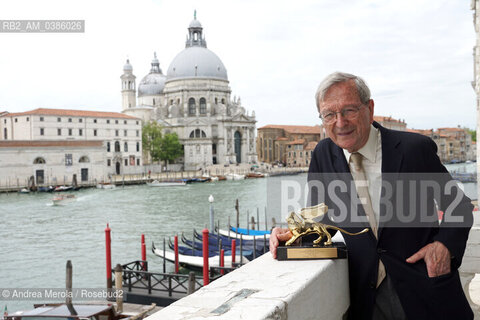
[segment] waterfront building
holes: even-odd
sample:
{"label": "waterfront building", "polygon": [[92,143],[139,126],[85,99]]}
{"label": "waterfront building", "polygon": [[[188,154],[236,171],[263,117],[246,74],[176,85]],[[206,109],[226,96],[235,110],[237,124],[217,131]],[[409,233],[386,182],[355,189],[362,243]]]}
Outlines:
{"label": "waterfront building", "polygon": [[389,129],[401,131],[406,131],[407,124],[406,124],[405,120],[397,119],[395,119],[390,116],[386,117],[387,116],[374,116],[374,120],[384,127]]}
{"label": "waterfront building", "polygon": [[[280,125],[266,125],[258,129],[257,149],[259,161],[269,163],[274,163],[291,164],[297,166],[297,163],[301,163],[305,164],[305,159],[301,161],[296,157],[300,158],[298,151],[302,150],[302,158],[304,158],[303,153],[310,142],[317,142],[327,137],[325,130],[322,125],[310,126]],[[295,155],[291,153],[296,147]]]}
{"label": "waterfront building", "polygon": [[426,130],[414,129],[408,129],[407,131],[418,133],[430,137],[437,145],[437,153],[440,159],[443,163],[460,162],[464,162],[468,160],[475,160],[475,151],[476,149],[473,145],[472,139],[468,129],[457,127],[447,127],[443,128],[439,128],[436,130],[430,129]]}
{"label": "waterfront building", "polygon": [[40,108],[26,112],[16,113],[6,113],[0,116],[0,168],[7,171],[0,175],[5,181],[0,181],[0,185],[4,186],[6,181],[19,179],[23,182],[24,176],[34,176],[36,184],[46,184],[56,180],[59,184],[64,181],[71,182],[75,173],[79,183],[105,180],[109,175],[139,173],[143,171],[141,132],[142,128],[140,119],[122,113]]}
{"label": "waterfront building", "polygon": [[295,140],[288,143],[287,146],[286,163],[288,167],[309,167],[310,163],[313,152],[318,142],[319,141],[312,141],[305,143],[304,139],[298,139],[300,140]]}
{"label": "waterfront building", "polygon": [[129,60],[125,64],[121,75],[122,113],[140,118],[144,123],[155,121],[161,124],[165,133],[176,133],[184,147],[184,156],[176,160],[187,170],[196,170],[214,164],[256,163],[255,133],[256,123],[254,111],[247,112],[239,97],[232,97],[226,68],[218,56],[208,48],[201,23],[194,17],[188,28],[188,34],[185,47],[171,62],[166,75],[163,74],[159,61],[155,53],[151,65],[151,70],[140,82],[136,93],[136,78]]}

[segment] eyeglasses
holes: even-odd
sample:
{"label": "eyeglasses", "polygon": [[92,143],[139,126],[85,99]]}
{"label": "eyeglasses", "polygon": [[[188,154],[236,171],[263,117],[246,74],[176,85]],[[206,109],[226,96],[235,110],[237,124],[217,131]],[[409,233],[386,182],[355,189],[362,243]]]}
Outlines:
{"label": "eyeglasses", "polygon": [[324,111],[326,112],[320,114],[319,117],[325,124],[330,124],[334,123],[337,119],[337,114],[341,114],[342,117],[347,120],[352,120],[356,118],[357,117],[361,107],[366,105],[362,105],[358,106],[353,106],[345,108],[338,112],[330,111]]}

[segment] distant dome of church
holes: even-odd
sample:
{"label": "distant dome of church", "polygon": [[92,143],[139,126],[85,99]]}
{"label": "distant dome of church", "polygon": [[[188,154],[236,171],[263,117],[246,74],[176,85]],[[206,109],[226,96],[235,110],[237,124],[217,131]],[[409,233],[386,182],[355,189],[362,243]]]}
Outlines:
{"label": "distant dome of church", "polygon": [[215,78],[224,80],[228,80],[226,68],[218,56],[214,53],[205,47],[197,46],[193,46],[187,48],[178,54],[173,60],[169,67],[167,74],[167,80],[170,80],[180,78],[193,78],[197,77],[210,78]]}
{"label": "distant dome of church", "polygon": [[152,66],[149,74],[144,77],[141,81],[138,88],[138,97],[150,95],[155,95],[162,94],[165,84],[166,78],[159,66],[159,62],[157,58],[155,52],[151,65]]}
{"label": "distant dome of church", "polygon": [[182,51],[174,58],[169,67],[167,73],[167,81],[175,79],[190,78],[213,78],[228,81],[227,71],[224,65],[218,56],[207,48],[206,41],[203,35],[203,29],[201,24],[196,18],[196,13],[188,28],[189,34],[186,43],[186,48]]}
{"label": "distant dome of church", "polygon": [[196,16],[191,22],[189,26],[191,28],[202,28],[202,26],[200,22],[198,22],[200,21],[196,19]]}

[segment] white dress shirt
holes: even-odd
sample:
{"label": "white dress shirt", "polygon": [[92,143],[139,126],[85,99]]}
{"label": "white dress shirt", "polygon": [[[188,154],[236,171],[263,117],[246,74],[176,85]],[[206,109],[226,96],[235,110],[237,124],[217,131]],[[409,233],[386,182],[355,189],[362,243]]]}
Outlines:
{"label": "white dress shirt", "polygon": [[[367,143],[361,148],[357,152],[361,154],[364,158],[362,162],[366,178],[367,178],[368,190],[377,223],[379,222],[380,198],[381,194],[382,176],[381,168],[382,162],[382,157],[381,136],[380,131],[371,125],[369,136]],[[350,160],[351,153],[344,149],[343,150],[344,154],[351,171],[356,171]]]}

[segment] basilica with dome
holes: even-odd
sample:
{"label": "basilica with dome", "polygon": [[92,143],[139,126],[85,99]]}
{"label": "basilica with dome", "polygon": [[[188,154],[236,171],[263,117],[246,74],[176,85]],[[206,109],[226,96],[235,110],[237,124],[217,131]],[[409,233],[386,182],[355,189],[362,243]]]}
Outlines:
{"label": "basilica with dome", "polygon": [[196,170],[214,164],[256,163],[257,159],[255,139],[256,123],[254,110],[249,113],[242,105],[239,97],[232,98],[226,68],[218,56],[208,49],[201,23],[197,20],[195,15],[189,26],[185,49],[176,55],[164,76],[155,53],[151,65],[151,70],[140,82],[136,91],[136,78],[129,60],[125,64],[121,75],[122,91],[122,112],[142,119],[144,123],[155,121],[161,125],[165,133],[176,132],[184,148],[184,156],[178,160],[186,170]]}

